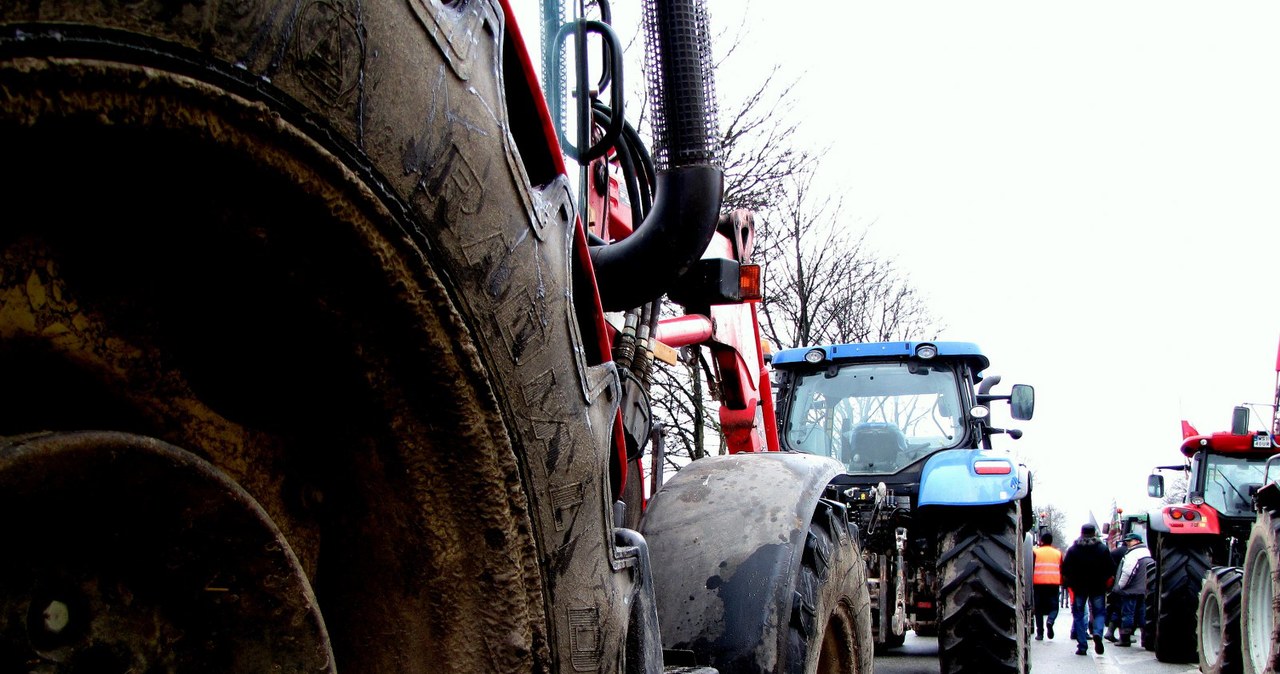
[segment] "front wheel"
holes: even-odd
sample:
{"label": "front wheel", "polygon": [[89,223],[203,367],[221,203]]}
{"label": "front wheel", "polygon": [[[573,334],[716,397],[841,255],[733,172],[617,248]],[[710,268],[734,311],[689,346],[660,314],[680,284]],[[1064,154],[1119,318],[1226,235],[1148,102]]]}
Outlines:
{"label": "front wheel", "polygon": [[1158,604],[1156,613],[1155,650],[1156,657],[1160,662],[1181,663],[1197,662],[1198,657],[1196,651],[1196,615],[1202,583],[1210,565],[1210,557],[1205,545],[1197,541],[1188,541],[1181,537],[1163,536],[1159,545]]}
{"label": "front wheel", "polygon": [[840,468],[822,457],[776,453],[703,458],[684,467],[653,498],[642,520],[642,532],[649,542],[664,650],[685,652],[696,664],[713,666],[721,674],[871,674],[873,649],[866,567],[860,551],[857,529],[849,525],[844,505],[819,497],[825,486]]}
{"label": "front wheel", "polygon": [[1249,674],[1275,673],[1280,667],[1280,634],[1277,630],[1280,620],[1277,614],[1277,590],[1280,586],[1277,582],[1276,572],[1280,564],[1280,520],[1271,512],[1263,511],[1259,515],[1250,535],[1246,550],[1241,591],[1245,598],[1242,608],[1241,631],[1241,648],[1243,656],[1243,671]]}
{"label": "front wheel", "polygon": [[1199,646],[1199,670],[1206,674],[1234,674],[1241,671],[1240,629],[1242,572],[1238,567],[1214,567],[1205,578],[1200,594],[1197,615],[1197,642]]}
{"label": "front wheel", "polygon": [[938,560],[939,582],[939,652],[943,672],[1005,672],[1020,674],[1029,671],[1029,621],[1031,617],[1025,600],[1030,579],[1024,570],[1020,504],[1013,503],[972,509],[966,508],[950,517],[942,528]]}

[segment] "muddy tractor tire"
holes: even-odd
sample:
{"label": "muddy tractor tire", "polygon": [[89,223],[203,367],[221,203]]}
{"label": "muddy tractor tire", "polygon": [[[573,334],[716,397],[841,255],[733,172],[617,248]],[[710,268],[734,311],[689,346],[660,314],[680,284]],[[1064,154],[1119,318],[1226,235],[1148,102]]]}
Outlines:
{"label": "muddy tractor tire", "polygon": [[1158,548],[1158,599],[1154,651],[1159,662],[1188,663],[1197,661],[1196,618],[1202,584],[1211,564],[1209,552],[1203,542],[1178,536],[1162,536]]}
{"label": "muddy tractor tire", "polygon": [[1238,674],[1242,669],[1240,639],[1242,573],[1239,567],[1213,567],[1206,576],[1200,594],[1197,615],[1197,638],[1199,657],[1199,671],[1205,674]]}
{"label": "muddy tractor tire", "polygon": [[641,525],[652,556],[664,650],[685,655],[692,664],[715,667],[721,674],[871,674],[873,650],[869,596],[856,527],[850,525],[843,505],[820,497],[826,483],[841,470],[834,461],[813,455],[772,453],[705,458],[691,463],[674,476],[652,500]]}
{"label": "muddy tractor tire", "polygon": [[[541,136],[542,122],[496,2],[224,3],[0,1],[0,325],[0,479],[4,484],[0,586],[0,671],[80,666],[86,671],[252,671],[207,663],[239,662],[238,624],[274,625],[296,650],[265,649],[274,671],[410,672],[619,671],[633,564],[615,543],[611,526],[610,435],[620,390],[589,320],[574,309],[585,245],[575,241],[572,196]],[[162,587],[94,540],[149,550],[183,587]],[[32,531],[54,540],[58,531],[75,532],[86,545],[73,560],[18,541]],[[186,482],[220,495],[213,510],[167,485]],[[96,519],[98,511],[149,516]]]}
{"label": "muddy tractor tire", "polygon": [[1272,512],[1262,509],[1255,522],[1246,547],[1242,584],[1243,601],[1241,625],[1241,649],[1243,658],[1243,671],[1247,674],[1273,674],[1280,670],[1280,577],[1280,519]]}
{"label": "muddy tractor tire", "polygon": [[938,553],[939,591],[939,650],[942,673],[999,672],[1022,674],[1029,671],[1030,628],[1033,618],[1027,599],[1031,580],[1024,557],[1028,554],[1022,529],[1021,503],[969,508],[954,508],[942,526]]}

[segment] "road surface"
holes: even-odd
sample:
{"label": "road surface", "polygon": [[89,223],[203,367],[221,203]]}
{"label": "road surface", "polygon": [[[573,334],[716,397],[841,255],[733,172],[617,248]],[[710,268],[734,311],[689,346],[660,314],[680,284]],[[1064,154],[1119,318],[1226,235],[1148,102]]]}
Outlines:
{"label": "road surface", "polygon": [[[1060,632],[1055,640],[1031,641],[1032,674],[1083,674],[1095,672],[1110,674],[1191,674],[1199,671],[1197,664],[1167,664],[1156,661],[1154,654],[1138,646],[1121,648],[1104,641],[1104,654],[1095,655],[1091,645],[1088,656],[1075,656],[1075,643]],[[929,637],[919,637],[909,631],[903,647],[875,657],[874,674],[939,674],[937,639]]]}

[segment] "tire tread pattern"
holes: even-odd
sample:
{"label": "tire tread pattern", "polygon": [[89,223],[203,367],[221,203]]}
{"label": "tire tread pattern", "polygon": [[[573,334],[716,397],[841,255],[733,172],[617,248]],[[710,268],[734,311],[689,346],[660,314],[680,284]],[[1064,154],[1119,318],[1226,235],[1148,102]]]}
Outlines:
{"label": "tire tread pattern", "polygon": [[942,672],[1004,672],[1020,674],[1029,670],[1026,624],[1029,620],[1019,583],[1026,584],[1030,579],[1019,579],[1016,570],[1021,568],[1019,527],[1020,517],[1017,504],[1008,504],[960,514],[941,538],[938,562],[939,575],[939,648]]}
{"label": "tire tread pattern", "polygon": [[[1244,597],[1241,618],[1241,642],[1243,671],[1247,674],[1273,674],[1280,670],[1280,596],[1276,596],[1280,585],[1280,518],[1275,513],[1263,509],[1258,516],[1250,535],[1245,554],[1245,565],[1243,569],[1242,593]],[[1263,604],[1269,605],[1271,613],[1271,627],[1268,644],[1263,647],[1261,661],[1256,664],[1250,654],[1253,649],[1252,638],[1258,631],[1250,625],[1256,619],[1251,612]],[[1264,589],[1254,587],[1251,581],[1255,572],[1255,566],[1261,559],[1270,565],[1271,595],[1269,602],[1259,601],[1258,595]]]}
{"label": "tire tread pattern", "polygon": [[[823,499],[819,501],[807,532],[794,589],[786,646],[786,674],[813,674],[808,665],[818,662],[814,649],[824,649],[825,629],[837,625],[827,617],[847,603],[852,610],[852,634],[841,644],[848,649],[841,655],[851,661],[854,674],[872,674],[871,627],[865,569],[856,540],[845,527],[843,505]],[[841,577],[848,580],[836,585]],[[845,573],[846,566],[853,572]]]}
{"label": "tire tread pattern", "polygon": [[[1242,668],[1240,644],[1241,595],[1243,573],[1239,567],[1215,567],[1206,575],[1200,594],[1197,628],[1197,642],[1200,646],[1199,670],[1205,674],[1238,674]],[[1221,646],[1217,654],[1207,654],[1204,648],[1203,630],[1211,628],[1201,618],[1205,613],[1205,607],[1209,601],[1217,604],[1221,619],[1217,627],[1219,631],[1215,641]]]}
{"label": "tire tread pattern", "polygon": [[1200,542],[1184,541],[1174,537],[1164,537],[1159,547],[1158,578],[1159,593],[1154,650],[1158,661],[1172,663],[1192,663],[1198,660],[1196,644],[1196,612],[1203,580],[1211,565],[1207,547]]}

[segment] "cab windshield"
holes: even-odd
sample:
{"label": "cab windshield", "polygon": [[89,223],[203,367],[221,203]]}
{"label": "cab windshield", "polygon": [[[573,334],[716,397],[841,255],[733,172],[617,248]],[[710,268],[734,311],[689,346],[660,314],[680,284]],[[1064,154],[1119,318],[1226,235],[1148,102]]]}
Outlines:
{"label": "cab windshield", "polygon": [[913,363],[896,363],[847,364],[830,377],[826,371],[798,376],[787,413],[783,441],[790,449],[837,459],[845,465],[849,474],[874,474],[895,472],[935,451],[956,446],[963,440],[960,395],[956,374],[952,370]]}
{"label": "cab windshield", "polygon": [[1239,456],[1226,456],[1210,453],[1206,458],[1206,471],[1204,493],[1205,502],[1223,515],[1231,517],[1253,517],[1251,489],[1255,491],[1264,481],[1264,460]]}

